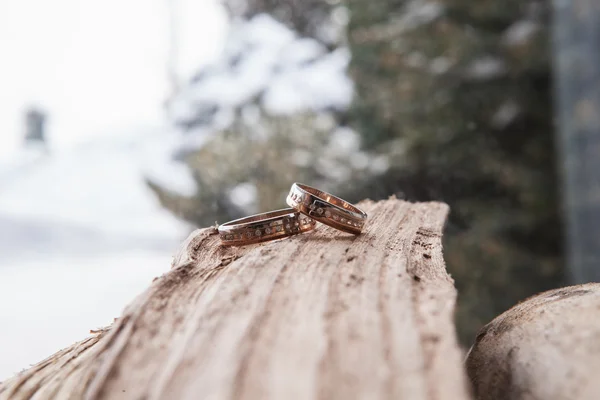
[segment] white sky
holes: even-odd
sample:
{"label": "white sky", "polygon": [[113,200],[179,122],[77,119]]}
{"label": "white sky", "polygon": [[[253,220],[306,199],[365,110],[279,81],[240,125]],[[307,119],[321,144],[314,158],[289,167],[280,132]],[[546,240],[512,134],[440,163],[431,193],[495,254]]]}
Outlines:
{"label": "white sky", "polygon": [[[167,71],[168,23],[167,0],[0,0],[0,159],[7,156],[20,146],[23,133],[23,110],[30,104],[40,105],[49,113],[48,134],[52,148],[64,148],[96,135],[108,134],[142,126],[155,125],[161,122],[163,117],[162,104],[168,91]],[[217,0],[169,0],[177,4],[179,49],[178,70],[182,77],[187,77],[200,65],[215,57],[221,47],[227,25],[226,17]]]}

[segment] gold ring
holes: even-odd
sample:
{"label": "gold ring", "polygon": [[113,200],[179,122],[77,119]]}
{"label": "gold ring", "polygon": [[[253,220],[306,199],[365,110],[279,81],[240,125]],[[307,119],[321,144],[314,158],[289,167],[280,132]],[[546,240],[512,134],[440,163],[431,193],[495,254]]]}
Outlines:
{"label": "gold ring", "polygon": [[354,234],[361,234],[368,214],[344,200],[330,194],[304,184],[294,183],[286,199],[288,205],[303,214],[320,222],[340,230]]}
{"label": "gold ring", "polygon": [[222,243],[226,245],[239,246],[269,241],[291,236],[312,230],[316,225],[316,220],[301,214],[290,208],[258,214],[228,222],[219,226],[218,229]]}

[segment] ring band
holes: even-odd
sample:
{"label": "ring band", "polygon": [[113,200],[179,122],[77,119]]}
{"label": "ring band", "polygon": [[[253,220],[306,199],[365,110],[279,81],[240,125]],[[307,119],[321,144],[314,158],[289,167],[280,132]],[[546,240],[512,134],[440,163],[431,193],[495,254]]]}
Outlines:
{"label": "ring band", "polygon": [[367,214],[355,206],[344,200],[330,194],[304,184],[294,183],[286,199],[287,204],[297,211],[322,223],[343,231],[355,234],[360,234],[367,218]]}
{"label": "ring band", "polygon": [[291,236],[312,230],[316,225],[316,220],[301,214],[290,208],[258,214],[231,221],[221,225],[218,228],[221,240],[224,245],[230,245],[234,246],[245,245],[269,241]]}

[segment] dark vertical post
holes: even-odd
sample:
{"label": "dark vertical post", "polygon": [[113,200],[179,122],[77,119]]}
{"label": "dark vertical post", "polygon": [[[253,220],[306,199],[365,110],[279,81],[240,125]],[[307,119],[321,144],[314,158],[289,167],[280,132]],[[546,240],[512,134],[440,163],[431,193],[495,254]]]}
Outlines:
{"label": "dark vertical post", "polygon": [[563,179],[563,194],[567,236],[566,241],[566,255],[571,278],[576,283],[595,281],[600,281],[600,0],[554,0],[555,25],[554,36],[556,85],[558,121],[558,149],[561,160],[560,166]]}
{"label": "dark vertical post", "polygon": [[46,117],[45,113],[40,110],[33,108],[27,110],[25,117],[25,144],[34,143],[38,143],[45,144],[45,125]]}

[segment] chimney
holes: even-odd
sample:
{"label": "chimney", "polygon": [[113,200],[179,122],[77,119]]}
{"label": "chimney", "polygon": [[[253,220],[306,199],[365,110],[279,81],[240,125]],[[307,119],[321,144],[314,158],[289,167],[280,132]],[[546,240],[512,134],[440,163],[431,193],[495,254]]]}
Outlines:
{"label": "chimney", "polygon": [[24,141],[26,146],[32,144],[45,146],[46,142],[45,129],[46,115],[43,111],[39,109],[34,107],[30,107],[26,112],[25,117],[25,136]]}

